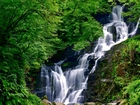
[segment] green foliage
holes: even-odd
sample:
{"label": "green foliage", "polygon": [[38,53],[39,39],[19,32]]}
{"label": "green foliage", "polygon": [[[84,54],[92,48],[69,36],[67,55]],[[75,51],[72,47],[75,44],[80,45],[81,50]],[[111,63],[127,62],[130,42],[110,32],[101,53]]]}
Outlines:
{"label": "green foliage", "polygon": [[130,4],[133,3],[138,3],[140,1],[136,0],[119,0],[120,3]]}
{"label": "green foliage", "polygon": [[27,79],[34,76],[33,72],[36,72],[41,66],[44,62],[49,60],[58,50],[61,50],[68,46],[74,46],[74,50],[80,50],[84,48],[89,45],[93,41],[97,39],[102,33],[102,28],[99,22],[97,22],[93,16],[99,12],[105,12],[109,9],[102,7],[109,7],[107,2],[101,0],[97,1],[89,0],[85,1],[77,0],[76,1],[72,0],[68,1],[69,0],[59,0],[61,1],[55,0],[1,0],[0,3],[0,34],[0,89],[1,93],[0,102],[3,104],[12,105],[10,104],[33,105],[39,105],[39,99],[35,96],[30,94],[26,88],[26,84],[25,79]]}
{"label": "green foliage", "polygon": [[[1,93],[0,102],[4,105],[4,104],[9,105],[39,105],[40,101],[37,97],[37,96],[30,94],[26,88],[25,77],[25,73],[30,72],[40,68],[42,63],[45,61],[43,60],[48,60],[56,51],[63,48],[63,46],[59,46],[60,43],[61,45],[61,39],[58,38],[56,33],[58,28],[58,24],[61,22],[59,16],[55,15],[58,11],[58,7],[55,3],[57,2],[53,0],[46,0],[42,1],[36,0],[31,1],[25,0],[1,0],[0,3],[0,10],[1,8],[0,15],[0,50],[0,89]],[[30,76],[32,75],[31,73]]]}
{"label": "green foliage", "polygon": [[2,93],[0,99],[1,105],[20,105],[18,104],[23,105],[42,105],[38,103],[40,103],[40,99],[36,96],[31,94],[30,95],[27,89],[26,89],[24,84],[18,84],[18,79],[16,75],[15,74],[11,74],[11,75],[6,76],[8,77],[2,76],[0,76],[1,85],[0,88],[0,92]]}
{"label": "green foliage", "polygon": [[128,0],[123,2],[126,6],[128,9],[128,10],[125,14],[124,12],[124,16],[128,18],[130,22],[131,21],[136,22],[138,21],[140,17],[139,18],[140,10],[140,6],[139,8],[140,3],[139,0]]}
{"label": "green foliage", "polygon": [[[58,32],[59,34],[59,38],[61,38],[66,44],[67,45],[74,45],[74,49],[76,50],[80,50],[86,47],[87,45],[88,47],[90,43],[96,40],[99,36],[103,35],[102,31],[102,27],[100,23],[95,20],[94,16],[99,12],[107,12],[108,8],[110,7],[106,1],[100,0],[96,1],[92,0],[85,0],[87,1],[81,0],[68,0],[70,1],[64,0],[63,5],[61,8],[62,16],[62,22]],[[107,8],[102,8],[105,7]]]}
{"label": "green foliage", "polygon": [[[130,105],[139,105],[140,103],[140,82],[139,77],[140,61],[139,57],[140,51],[139,49],[140,41],[139,42],[140,36],[138,35],[134,37],[130,39],[129,39],[125,42],[122,44],[121,45],[121,46],[125,46],[121,49],[121,55],[118,55],[118,58],[113,62],[116,63],[116,73],[114,81],[121,94],[123,93],[125,97],[126,100],[127,98],[127,103],[125,102],[126,104],[128,103]],[[124,88],[124,90],[121,89]],[[131,81],[133,82],[130,82]]]}
{"label": "green foliage", "polygon": [[123,77],[116,77],[114,80],[115,84],[119,86],[119,87],[123,87],[125,85],[125,81]]}
{"label": "green foliage", "polygon": [[[18,57],[16,59],[20,60],[25,63],[25,62],[29,64],[33,61],[35,62],[42,63],[43,60],[48,60],[57,50],[63,48],[61,47],[55,47],[57,46],[61,43],[61,39],[58,39],[57,36],[56,32],[58,27],[58,24],[60,21],[59,17],[53,14],[57,13],[58,9],[57,5],[51,5],[56,1],[49,1],[51,0],[39,2],[38,0],[33,1],[35,2],[29,1],[13,1],[9,0],[11,1],[1,1],[0,6],[2,11],[0,13],[4,15],[0,15],[0,20],[2,21],[0,24],[1,29],[0,34],[1,42],[0,42],[3,57],[13,57],[13,59],[16,55]],[[51,7],[47,7],[49,3]]]}
{"label": "green foliage", "polygon": [[[105,59],[101,60],[103,61],[99,63],[97,70],[96,70],[94,75],[96,79],[92,82],[89,81],[89,85],[92,84],[92,86],[89,86],[89,88],[88,96],[92,98],[88,101],[92,101],[93,99],[93,97],[98,99],[103,102],[111,102],[115,100],[121,100],[123,97],[123,93],[125,93],[125,98],[121,103],[124,103],[120,105],[139,105],[140,96],[138,92],[135,91],[140,89],[140,85],[135,85],[138,83],[133,83],[133,85],[129,85],[132,88],[125,88],[125,92],[124,92],[123,88],[127,86],[127,85],[132,83],[130,82],[133,81],[140,80],[140,57],[140,52],[139,48],[140,42],[140,35],[137,35],[132,38],[130,38],[126,41],[113,47],[110,51],[106,53]],[[95,93],[96,93],[96,95],[92,95]],[[127,104],[126,101],[125,101],[127,98]],[[128,92],[131,91],[132,89],[132,92]],[[134,87],[133,87],[134,85],[136,86]],[[135,99],[132,98],[134,97]]]}
{"label": "green foliage", "polygon": [[130,21],[137,22],[139,20],[140,16],[139,17],[140,11],[140,6],[139,8],[140,3],[139,0],[109,0],[107,1],[113,5],[114,5],[118,4],[115,2],[118,2],[124,5],[127,9],[126,8],[125,13],[122,14]]}
{"label": "green foliage", "polygon": [[[132,54],[135,54],[131,56],[136,58],[135,59],[134,58],[132,59],[135,66],[140,67],[140,57],[139,57],[139,54],[140,54],[140,46],[139,45],[140,45],[140,41],[139,41],[140,40],[140,36],[139,35],[134,37],[134,38],[130,39],[128,41],[126,41],[126,44],[128,44],[128,47],[127,47],[128,51],[134,51],[134,53],[132,53]],[[131,54],[131,53],[130,53]]]}
{"label": "green foliage", "polygon": [[127,103],[129,103],[129,105],[139,105],[140,103],[140,80],[134,80],[136,81],[132,81],[129,85],[124,88],[125,89],[124,93],[123,93],[126,99],[127,99]]}
{"label": "green foliage", "polygon": [[126,7],[126,5],[129,6],[131,6],[128,8],[131,8],[132,5],[136,3],[136,4],[140,1],[138,0],[109,0],[107,1],[113,5],[117,5],[117,1],[118,2],[125,5]]}

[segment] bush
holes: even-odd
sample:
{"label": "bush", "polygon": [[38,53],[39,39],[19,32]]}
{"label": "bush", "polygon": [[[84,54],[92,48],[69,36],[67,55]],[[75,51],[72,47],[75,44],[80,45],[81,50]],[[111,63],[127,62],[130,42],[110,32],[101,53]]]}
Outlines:
{"label": "bush", "polygon": [[123,93],[125,98],[127,99],[127,103],[131,105],[140,105],[140,79],[137,80],[133,81],[132,81],[129,85],[124,88],[125,89],[124,93]]}

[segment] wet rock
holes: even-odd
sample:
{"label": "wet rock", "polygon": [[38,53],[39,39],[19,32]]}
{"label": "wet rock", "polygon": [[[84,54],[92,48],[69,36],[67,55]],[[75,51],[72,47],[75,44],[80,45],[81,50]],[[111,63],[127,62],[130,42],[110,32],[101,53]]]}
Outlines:
{"label": "wet rock", "polygon": [[54,105],[49,101],[48,100],[48,99],[46,95],[42,98],[42,104],[45,105]]}
{"label": "wet rock", "polygon": [[92,102],[88,102],[83,105],[96,105],[96,103]]}
{"label": "wet rock", "polygon": [[117,103],[109,103],[106,105],[117,105]]}
{"label": "wet rock", "polygon": [[80,105],[82,104],[76,103],[73,105]]}
{"label": "wet rock", "polygon": [[[114,99],[112,99],[112,96],[115,96],[115,99],[117,99],[121,98],[120,97],[116,95],[119,92],[121,88],[118,87],[114,81],[115,81],[113,76],[117,74],[116,71],[117,73],[116,69],[117,68],[116,64],[117,66],[117,63],[120,63],[121,57],[120,48],[123,49],[124,47],[120,45],[114,46],[108,53],[107,51],[103,59],[102,58],[102,62],[100,62],[99,60],[98,65],[95,72],[89,75],[89,79],[88,79],[86,95],[85,98],[86,96],[86,101],[89,102],[93,101],[94,102],[104,102],[102,103],[112,102]],[[116,67],[115,69],[115,65]]]}
{"label": "wet rock", "polygon": [[[95,105],[103,105],[103,104],[99,102],[95,102]],[[94,104],[93,103],[93,105],[94,105]]]}
{"label": "wet rock", "polygon": [[43,99],[42,102],[43,105],[51,105],[53,104],[46,99]]}
{"label": "wet rock", "polygon": [[109,79],[101,79],[101,82],[113,82],[113,80]]}
{"label": "wet rock", "polygon": [[125,99],[121,100],[120,99],[117,103],[117,105],[127,105],[127,100]]}
{"label": "wet rock", "polygon": [[83,105],[104,105],[102,103],[98,102],[88,102]]}
{"label": "wet rock", "polygon": [[58,102],[53,102],[53,105],[66,105],[64,103]]}

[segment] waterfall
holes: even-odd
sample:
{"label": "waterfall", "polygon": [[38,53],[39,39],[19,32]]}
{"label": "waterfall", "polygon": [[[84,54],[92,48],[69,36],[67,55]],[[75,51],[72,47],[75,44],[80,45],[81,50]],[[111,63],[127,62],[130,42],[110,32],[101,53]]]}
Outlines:
{"label": "waterfall", "polygon": [[[47,66],[43,66],[41,70],[41,74],[40,79],[43,84],[42,87],[39,92],[44,91],[50,101],[61,102],[66,103],[64,104],[81,103],[82,98],[84,97],[82,93],[86,88],[88,77],[89,74],[94,72],[96,69],[97,64],[100,59],[104,56],[105,52],[110,50],[112,48],[111,47],[124,41],[129,37],[133,36],[136,33],[139,23],[138,21],[137,24],[133,31],[129,33],[128,32],[128,28],[127,24],[123,21],[122,14],[121,16],[123,7],[119,6],[117,6],[113,8],[111,16],[112,18],[110,22],[110,23],[104,25],[103,30],[103,32],[104,36],[99,38],[97,44],[94,49],[92,53],[87,53],[82,56],[79,60],[79,64],[77,66],[67,70],[63,71],[61,67],[61,64],[66,61],[61,61],[57,63],[54,64],[54,68],[48,68]],[[87,75],[84,74],[88,69],[90,59],[94,59],[95,60],[95,64],[94,65]],[[111,31],[111,27],[115,27],[116,32],[114,36],[112,29]]]}

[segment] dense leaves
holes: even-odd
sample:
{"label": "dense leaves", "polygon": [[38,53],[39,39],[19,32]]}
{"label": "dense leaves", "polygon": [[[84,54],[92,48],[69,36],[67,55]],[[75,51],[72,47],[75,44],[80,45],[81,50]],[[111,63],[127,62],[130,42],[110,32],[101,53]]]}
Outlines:
{"label": "dense leaves", "polygon": [[127,100],[127,102],[125,102],[130,104],[128,105],[139,105],[140,103],[140,80],[134,80],[136,81],[132,81],[126,88],[125,86],[125,90],[123,94],[124,94],[124,96]]}
{"label": "dense leaves", "polygon": [[83,49],[84,48],[89,45],[90,45],[90,43],[96,40],[99,36],[103,35],[102,32],[102,27],[100,23],[96,21],[94,17],[97,13],[102,12],[108,12],[108,8],[110,8],[109,4],[106,3],[108,2],[101,0],[97,1],[91,0],[71,0],[69,1],[65,1],[61,10],[63,16],[62,19],[61,28],[60,26],[58,33],[59,31],[59,38],[60,38],[68,45],[74,45],[74,49],[77,50]]}
{"label": "dense leaves", "polygon": [[[27,1],[23,1],[15,0],[17,1],[9,0],[3,0],[1,1],[0,2],[0,10],[1,8],[0,15],[0,49],[0,72],[1,70],[0,77],[0,85],[0,90],[2,93],[0,100],[1,103],[6,103],[7,105],[16,103],[19,104],[27,105],[31,105],[32,101],[29,97],[36,97],[29,94],[25,86],[25,73],[28,73],[30,69],[31,70],[39,69],[44,60],[48,60],[57,50],[63,48],[61,47],[57,47],[61,42],[61,40],[57,38],[57,34],[56,33],[58,25],[60,21],[59,16],[55,15],[58,11],[58,6],[53,4],[56,2],[52,0],[44,1],[39,1],[35,0]],[[33,105],[38,104],[37,100],[35,101],[34,99]],[[10,101],[5,101],[5,100],[9,100]]]}
{"label": "dense leaves", "polygon": [[30,94],[26,88],[25,77],[28,78],[33,75],[32,72],[38,70],[44,62],[44,61],[48,61],[49,58],[59,50],[63,49],[68,46],[73,46],[74,44],[74,49],[80,49],[84,48],[90,44],[94,40],[99,36],[102,35],[102,28],[100,24],[94,19],[94,15],[99,11],[103,11],[107,10],[100,9],[105,3],[100,0],[99,2],[90,0],[84,1],[76,0],[78,1],[71,0],[69,1],[65,0],[61,1],[55,0],[1,0],[0,3],[0,45],[0,86],[1,96],[0,100],[1,104],[8,104],[6,105],[14,104],[29,105],[34,104],[34,105],[38,104],[39,99],[34,96]]}
{"label": "dense leaves", "polygon": [[[129,6],[128,12],[124,15],[127,16],[129,19],[130,20],[134,22],[137,21],[140,17],[139,13],[140,15],[140,6],[139,8],[140,2],[139,3],[138,1],[133,3],[127,6]],[[133,17],[132,15],[133,13]]]}

